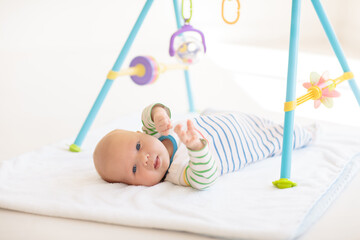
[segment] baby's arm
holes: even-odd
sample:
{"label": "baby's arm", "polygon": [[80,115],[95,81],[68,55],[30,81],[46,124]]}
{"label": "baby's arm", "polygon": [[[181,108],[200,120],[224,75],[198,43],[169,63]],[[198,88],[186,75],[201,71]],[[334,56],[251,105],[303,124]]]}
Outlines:
{"label": "baby's arm", "polygon": [[157,103],[158,104],[152,104],[145,108],[142,113],[142,123],[143,125],[142,130],[147,134],[151,135],[155,135],[159,133],[162,135],[168,135],[171,128],[172,128],[171,117],[171,113],[169,109],[165,106]]}
{"label": "baby's arm", "polygon": [[204,139],[200,139],[197,134],[196,130],[192,122],[189,119],[187,122],[187,131],[183,130],[180,124],[176,126],[174,130],[179,137],[181,142],[182,142],[187,146],[190,159],[188,164],[185,169],[184,173],[184,179],[186,184],[196,189],[203,190],[208,188],[214,184],[219,175],[219,173],[215,159],[213,158],[207,143]]}

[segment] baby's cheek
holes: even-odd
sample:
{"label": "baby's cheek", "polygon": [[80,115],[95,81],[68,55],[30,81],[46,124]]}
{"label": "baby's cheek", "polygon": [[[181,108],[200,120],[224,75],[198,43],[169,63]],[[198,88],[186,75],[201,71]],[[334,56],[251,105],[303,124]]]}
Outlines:
{"label": "baby's cheek", "polygon": [[151,172],[147,171],[146,172],[142,172],[140,177],[140,175],[137,176],[138,180],[141,184],[141,185],[146,186],[152,186],[156,184],[156,177]]}

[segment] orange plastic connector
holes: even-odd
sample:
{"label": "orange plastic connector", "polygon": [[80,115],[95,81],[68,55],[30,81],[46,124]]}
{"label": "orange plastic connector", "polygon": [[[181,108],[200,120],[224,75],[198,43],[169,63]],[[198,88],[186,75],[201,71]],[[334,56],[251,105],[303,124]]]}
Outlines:
{"label": "orange plastic connector", "polygon": [[[228,24],[234,24],[239,20],[240,14],[240,2],[239,0],[235,0],[237,1],[237,16],[235,20],[234,21],[230,21],[226,20],[226,19],[224,15],[224,8],[225,2],[226,0],[223,0],[222,3],[222,17],[225,23],[226,22]],[[227,0],[229,1],[230,1],[232,0]]]}

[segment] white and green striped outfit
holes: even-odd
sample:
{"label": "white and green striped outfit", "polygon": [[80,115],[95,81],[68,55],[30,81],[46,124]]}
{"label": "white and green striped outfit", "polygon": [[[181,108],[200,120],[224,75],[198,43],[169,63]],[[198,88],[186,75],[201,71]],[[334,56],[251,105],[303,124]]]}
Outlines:
{"label": "white and green striped outfit", "polygon": [[[206,189],[215,183],[218,176],[227,173],[237,171],[248,164],[281,153],[283,134],[283,127],[266,119],[254,115],[250,115],[242,113],[215,113],[210,115],[201,115],[192,119],[200,138],[204,139],[205,147],[199,151],[191,151],[180,141],[175,133],[170,133],[177,145],[174,149],[177,149],[165,180],[179,185],[190,186],[197,189]],[[306,129],[296,126],[294,130],[294,149],[303,147],[310,143],[312,139],[312,133]],[[151,110],[155,103],[144,109],[142,116],[143,126],[143,132],[159,137],[161,136],[156,132],[154,123],[151,118]],[[170,117],[170,109],[166,108]]]}

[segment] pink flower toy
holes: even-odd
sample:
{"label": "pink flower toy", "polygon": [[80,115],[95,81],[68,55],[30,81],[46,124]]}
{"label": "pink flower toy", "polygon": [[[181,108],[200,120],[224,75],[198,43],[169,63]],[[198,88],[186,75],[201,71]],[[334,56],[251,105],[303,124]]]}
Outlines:
{"label": "pink flower toy", "polygon": [[285,112],[293,110],[299,105],[309,100],[314,100],[314,107],[317,108],[323,103],[326,107],[331,108],[333,105],[333,97],[339,97],[340,93],[337,91],[335,89],[337,85],[347,80],[353,79],[353,72],[346,72],[338,78],[334,79],[329,79],[327,71],[321,76],[315,72],[310,73],[310,82],[303,83],[303,85],[308,91],[306,94],[298,98],[294,101],[286,102],[284,108]]}
{"label": "pink flower toy", "polygon": [[319,88],[314,90],[318,92],[320,89],[320,96],[315,96],[317,97],[314,101],[314,107],[317,108],[323,103],[326,107],[331,108],[333,107],[333,98],[338,96],[339,98],[340,94],[339,92],[335,90],[336,86],[336,84],[335,80],[331,80],[328,76],[328,72],[324,72],[321,77],[318,73],[314,72],[311,72],[310,77],[310,82],[307,82],[302,85],[309,91],[309,89]]}

